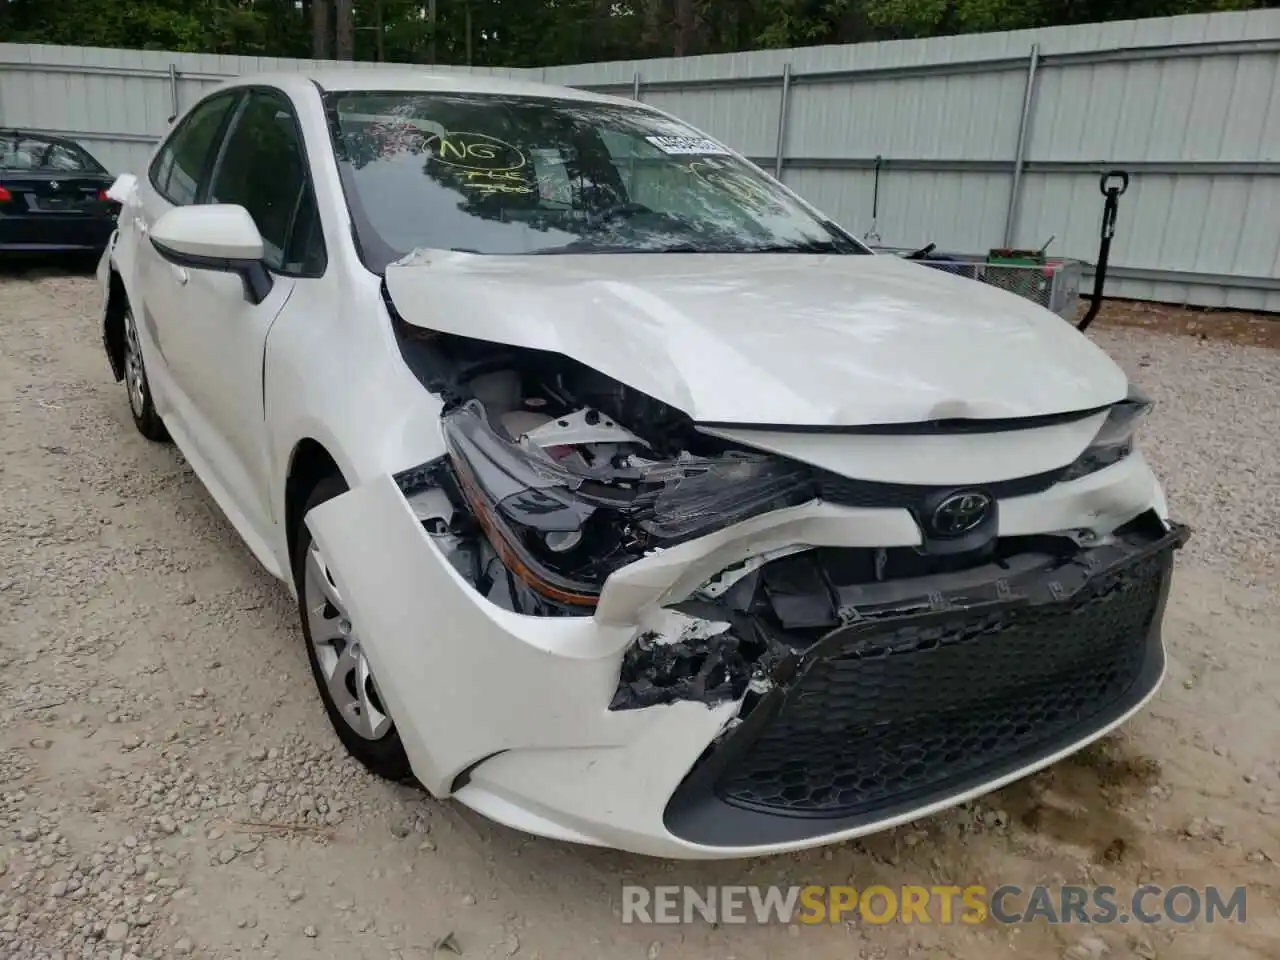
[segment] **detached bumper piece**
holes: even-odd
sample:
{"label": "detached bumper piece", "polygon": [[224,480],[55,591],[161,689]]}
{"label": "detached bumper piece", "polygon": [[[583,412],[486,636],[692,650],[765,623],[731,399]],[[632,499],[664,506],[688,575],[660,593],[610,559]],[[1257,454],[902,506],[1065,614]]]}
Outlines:
{"label": "detached bumper piece", "polygon": [[1131,712],[1155,690],[1165,669],[1160,627],[1175,551],[1188,539],[1187,527],[1175,525],[1154,535],[1132,533],[1085,552],[1050,570],[933,595],[924,612],[867,615],[827,634],[801,656],[793,679],[763,697],[740,724],[710,749],[678,789],[664,814],[668,830],[688,841],[717,846],[789,841],[903,817],[1018,774],[1093,738]]}

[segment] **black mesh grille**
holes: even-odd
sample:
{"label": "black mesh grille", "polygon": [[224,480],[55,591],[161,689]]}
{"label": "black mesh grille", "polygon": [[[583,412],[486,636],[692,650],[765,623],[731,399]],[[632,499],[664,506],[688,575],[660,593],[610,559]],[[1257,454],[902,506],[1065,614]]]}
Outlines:
{"label": "black mesh grille", "polygon": [[1137,681],[1147,656],[1149,628],[1159,606],[1164,558],[1156,556],[1138,563],[1065,604],[1008,609],[975,617],[962,612],[938,625],[856,636],[827,659],[816,661],[789,694],[778,715],[753,744],[720,776],[716,791],[728,804],[804,816],[845,816],[937,792],[978,772],[1031,752],[1115,705]]}
{"label": "black mesh grille", "polygon": [[938,486],[886,483],[849,478],[829,471],[815,470],[815,480],[818,497],[830,503],[848,506],[879,508],[917,508],[931,497],[961,487],[983,490],[997,500],[1025,496],[1046,490],[1053,486],[1066,468],[1057,468],[1046,472],[1024,477],[981,484]]}

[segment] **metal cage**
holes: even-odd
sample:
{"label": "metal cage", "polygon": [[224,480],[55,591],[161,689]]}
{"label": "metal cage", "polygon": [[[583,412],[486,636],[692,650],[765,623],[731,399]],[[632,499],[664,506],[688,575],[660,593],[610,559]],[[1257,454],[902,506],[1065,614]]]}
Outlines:
{"label": "metal cage", "polygon": [[[1071,322],[1075,318],[1083,273],[1083,264],[1080,260],[1053,258],[1034,264],[990,263],[986,255],[935,252],[926,257],[912,262],[1001,288],[1035,302]],[[873,248],[877,253],[902,256],[911,252],[909,248],[877,247]]]}

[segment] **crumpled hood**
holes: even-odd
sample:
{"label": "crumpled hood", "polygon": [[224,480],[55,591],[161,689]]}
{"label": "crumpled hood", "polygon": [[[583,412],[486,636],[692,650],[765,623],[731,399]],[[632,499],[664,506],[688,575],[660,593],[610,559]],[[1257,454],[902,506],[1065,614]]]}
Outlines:
{"label": "crumpled hood", "polygon": [[953,418],[1017,418],[1095,408],[1121,399],[1128,389],[1125,374],[1105,353],[1058,316],[1014,294],[890,256],[631,254],[492,256],[426,250],[387,268],[385,278],[394,307],[408,323],[443,332],[564,354],[704,422],[820,426],[904,423]]}

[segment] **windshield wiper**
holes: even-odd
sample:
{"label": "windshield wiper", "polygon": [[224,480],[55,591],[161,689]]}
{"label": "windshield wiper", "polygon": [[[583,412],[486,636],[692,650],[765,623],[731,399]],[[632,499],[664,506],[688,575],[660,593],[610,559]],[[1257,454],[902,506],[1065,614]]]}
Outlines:
{"label": "windshield wiper", "polygon": [[747,254],[774,253],[825,254],[839,254],[851,252],[835,242],[825,241],[810,241],[798,243],[784,243],[750,246],[739,246],[703,245],[684,242],[661,246],[634,246],[614,244],[594,244],[587,240],[580,240],[558,247],[537,250],[530,253],[541,255],[592,253],[605,254]]}
{"label": "windshield wiper", "polygon": [[761,245],[747,248],[742,252],[755,253],[793,253],[824,254],[843,253],[845,249],[834,241],[820,240],[811,240],[798,242]]}
{"label": "windshield wiper", "polygon": [[658,247],[649,247],[612,244],[598,244],[585,240],[578,240],[562,246],[530,251],[535,255],[576,254],[582,253],[587,254],[653,254],[718,252],[690,243],[681,243]]}

